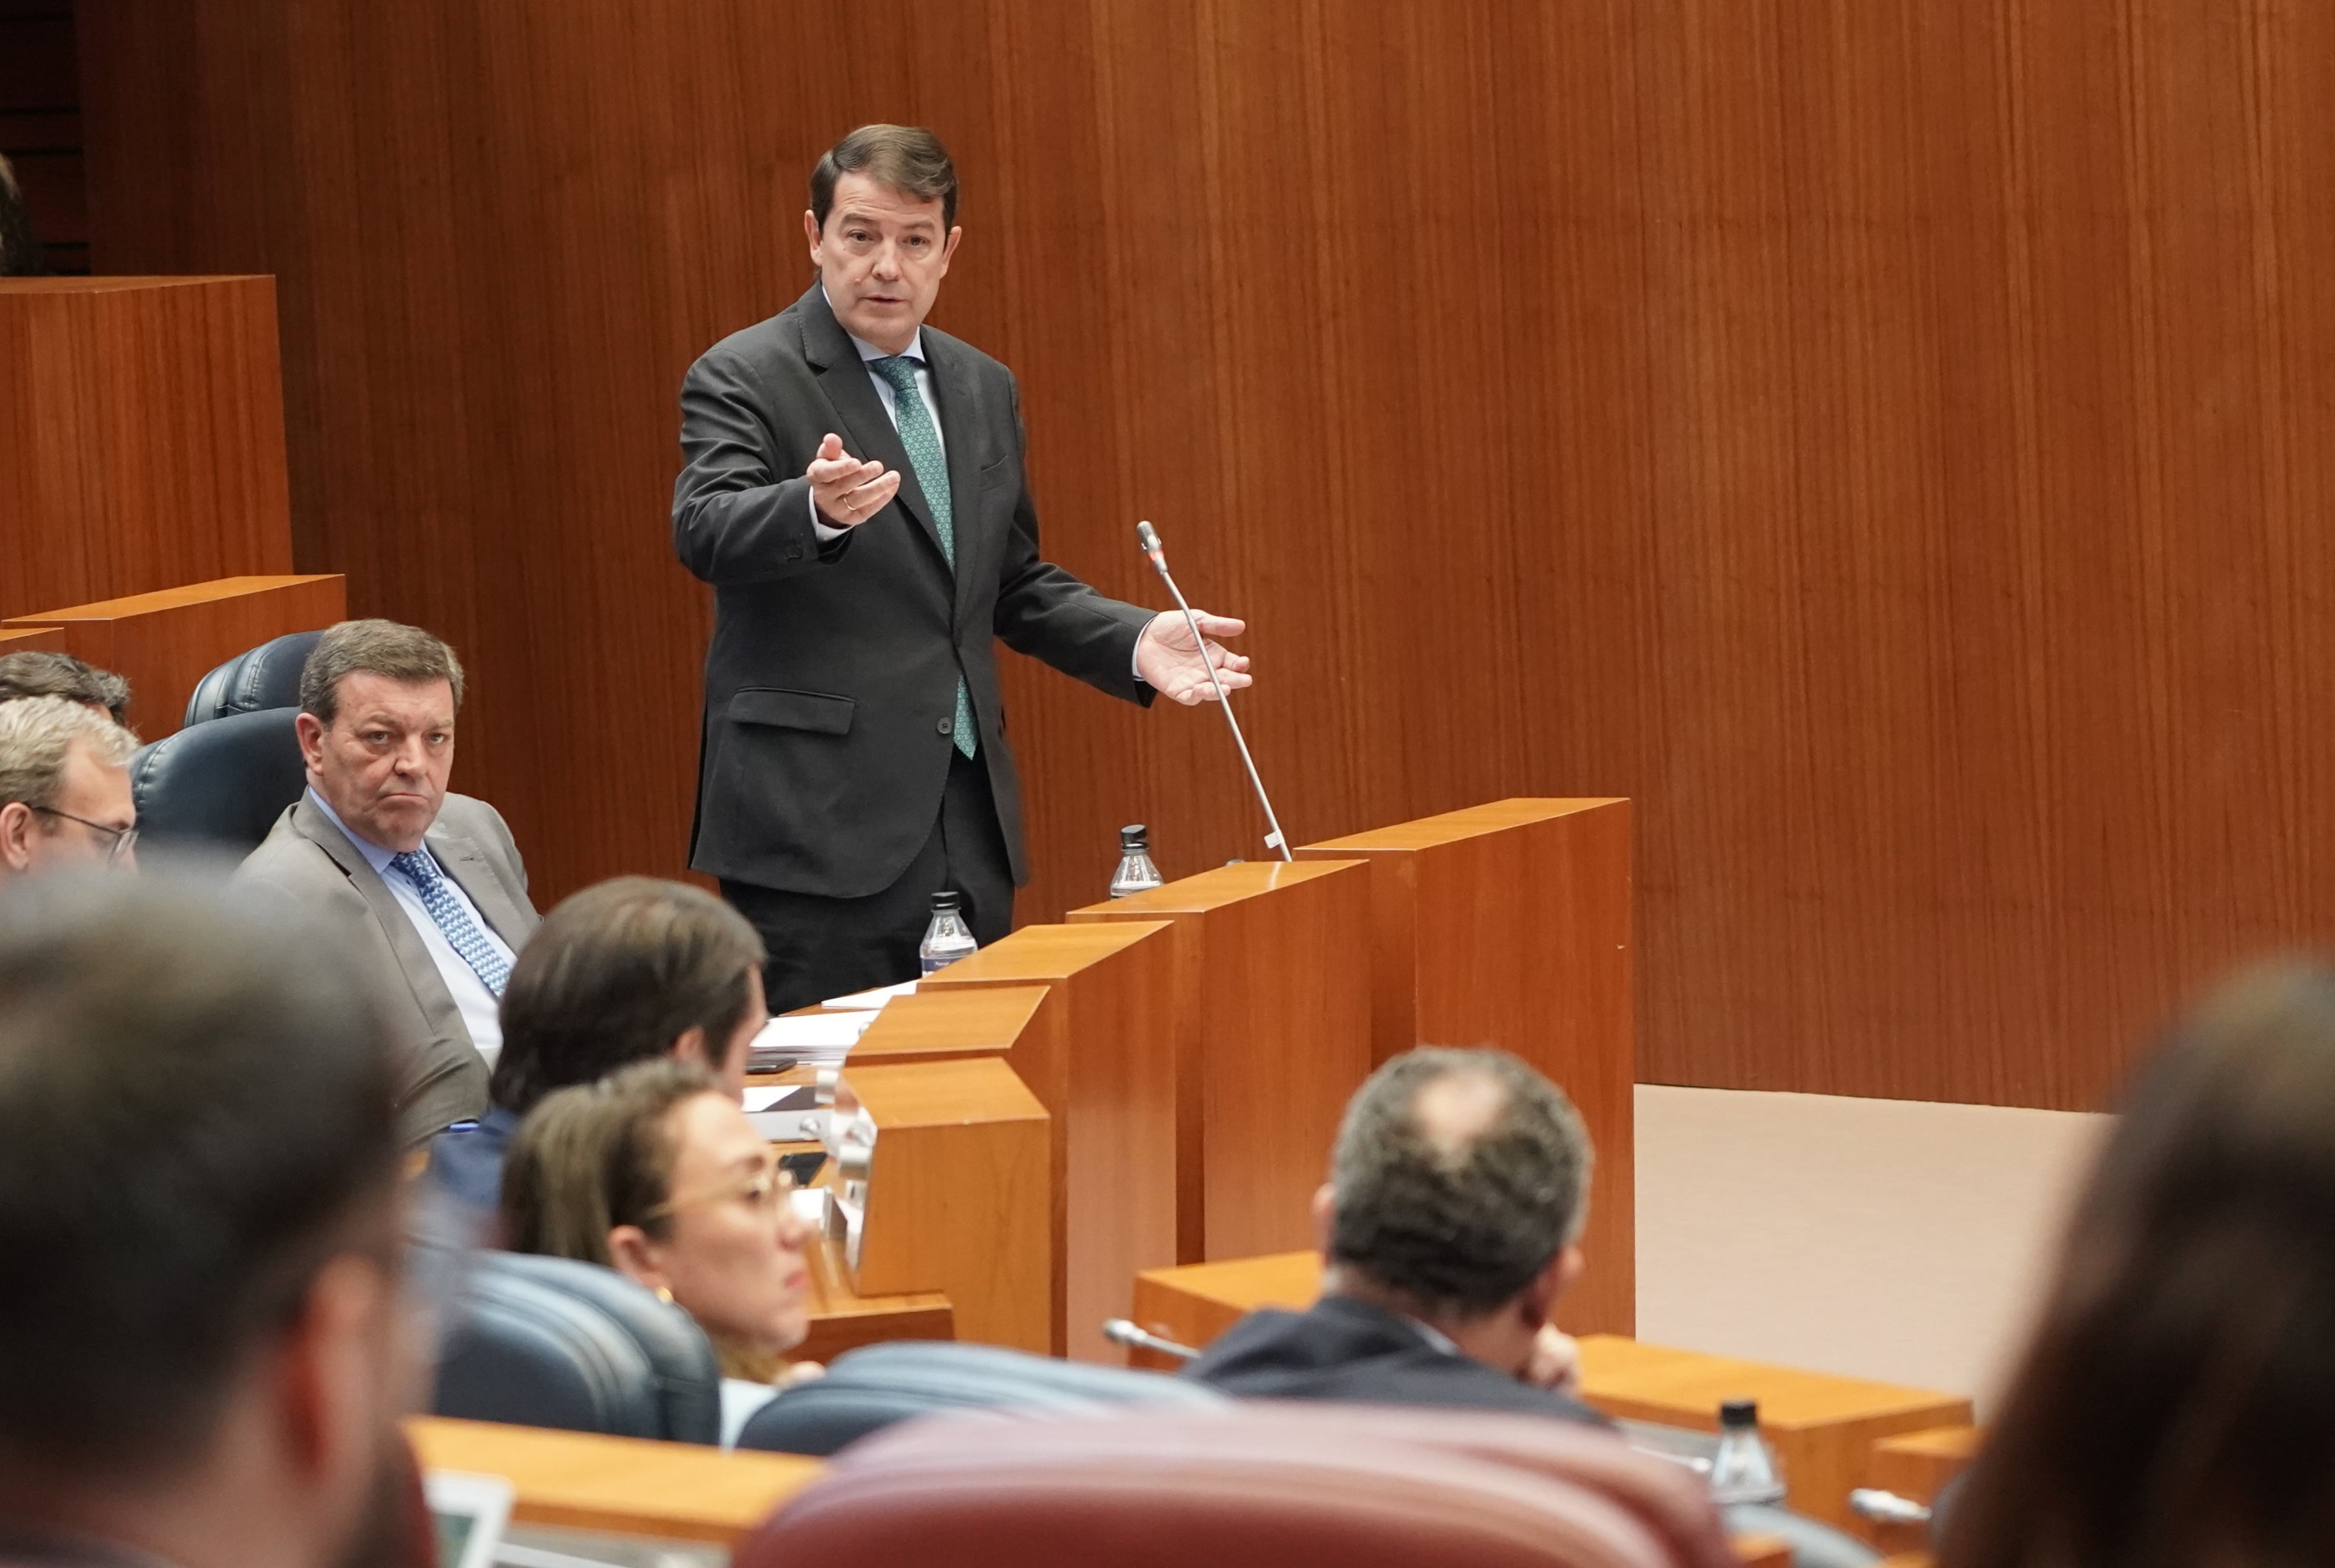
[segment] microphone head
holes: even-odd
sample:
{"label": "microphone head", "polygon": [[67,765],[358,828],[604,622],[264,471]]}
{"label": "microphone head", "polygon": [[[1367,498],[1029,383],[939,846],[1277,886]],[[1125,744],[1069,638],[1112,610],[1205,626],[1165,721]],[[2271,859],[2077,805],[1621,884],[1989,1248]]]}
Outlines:
{"label": "microphone head", "polygon": [[1147,521],[1138,523],[1137,530],[1140,546],[1146,552],[1158,553],[1161,548],[1159,539],[1152,526]]}

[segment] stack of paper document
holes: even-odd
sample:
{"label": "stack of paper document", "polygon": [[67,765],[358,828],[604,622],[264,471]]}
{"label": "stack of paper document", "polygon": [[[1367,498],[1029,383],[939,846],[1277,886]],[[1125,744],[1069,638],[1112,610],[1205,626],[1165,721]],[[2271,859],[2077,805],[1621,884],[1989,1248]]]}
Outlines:
{"label": "stack of paper document", "polygon": [[826,1000],[819,1004],[822,1008],[832,1011],[877,1011],[885,1006],[890,1000],[916,993],[917,982],[913,980]]}
{"label": "stack of paper document", "polygon": [[771,1071],[796,1065],[833,1066],[840,1064],[868,1025],[878,1016],[876,1011],[839,1011],[773,1017],[750,1047],[748,1069],[756,1071]]}

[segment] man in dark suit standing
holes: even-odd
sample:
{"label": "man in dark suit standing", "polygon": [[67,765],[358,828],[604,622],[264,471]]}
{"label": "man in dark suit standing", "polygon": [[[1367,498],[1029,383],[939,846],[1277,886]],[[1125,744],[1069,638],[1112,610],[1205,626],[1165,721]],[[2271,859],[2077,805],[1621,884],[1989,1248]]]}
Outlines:
{"label": "man in dark suit standing", "polygon": [[1316,1194],[1315,1215],[1327,1267],[1321,1299],[1305,1312],[1258,1310],[1226,1330],[1183,1374],[1237,1396],[1500,1409],[1596,1423],[1603,1419],[1573,1396],[1578,1349],[1553,1325],[1554,1304],[1583,1265],[1576,1241],[1584,1216],[1593,1155],[1584,1128],[1565,1094],[1520,1060],[1501,1051],[1420,1049],[1390,1060],[1351,1100],[1332,1158],[1332,1180]]}
{"label": "man in dark suit standing", "polygon": [[[716,590],[716,624],[707,663],[693,868],[712,875],[765,938],[771,1011],[911,977],[934,893],[956,889],[983,944],[1010,930],[1013,888],[1026,878],[1019,782],[1004,738],[994,639],[1130,702],[1206,700],[1210,663],[1227,690],[1249,684],[1246,659],[1195,641],[1182,619],[1106,598],[1040,556],[1015,381],[1003,364],[924,324],[958,242],[956,174],[937,138],[921,129],[875,124],[851,132],[813,170],[805,228],[819,281],[785,312],[716,344],[691,368],[681,391],[683,456],[673,515],[680,561]],[[1239,620],[1199,615],[1206,635],[1238,635]]]}

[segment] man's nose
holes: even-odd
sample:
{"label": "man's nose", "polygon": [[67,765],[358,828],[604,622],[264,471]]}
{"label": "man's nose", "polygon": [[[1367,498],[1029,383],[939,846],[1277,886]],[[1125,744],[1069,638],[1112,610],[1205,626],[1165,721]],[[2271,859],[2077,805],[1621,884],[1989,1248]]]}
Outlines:
{"label": "man's nose", "polygon": [[901,275],[899,252],[896,244],[887,240],[882,244],[875,256],[873,271],[877,277],[887,280],[897,279]]}
{"label": "man's nose", "polygon": [[427,770],[427,752],[425,743],[419,736],[408,740],[399,748],[395,755],[395,767],[401,774],[418,774]]}

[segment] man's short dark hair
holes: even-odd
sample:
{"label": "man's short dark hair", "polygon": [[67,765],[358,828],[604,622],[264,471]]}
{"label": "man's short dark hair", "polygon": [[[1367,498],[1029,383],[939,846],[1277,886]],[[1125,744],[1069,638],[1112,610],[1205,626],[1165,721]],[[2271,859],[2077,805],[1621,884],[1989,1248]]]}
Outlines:
{"label": "man's short dark hair", "polygon": [[449,682],[457,711],[464,695],[464,672],[449,644],[421,628],[381,619],[343,621],[325,632],[303,665],[300,685],[300,708],[328,727],[337,716],[341,681],[352,673],[373,673],[409,684],[442,681]]}
{"label": "man's short dark hair", "polygon": [[750,1003],[749,972],[760,968],[767,953],[755,928],[724,901],[689,885],[635,876],[613,879],[577,893],[557,905],[534,932],[514,963],[500,1005],[503,1042],[490,1081],[490,1099],[500,1107],[523,1114],[556,1088],[595,1081],[627,1063],[665,1054],[692,1027],[703,1029],[709,1059],[717,1062]]}
{"label": "man's short dark hair", "polygon": [[353,966],[312,933],[231,891],[199,890],[149,877],[49,878],[10,891],[0,915],[0,1469],[94,1477],[160,1473],[196,1457],[237,1375],[266,1337],[283,1327],[325,1263],[355,1250],[392,1261],[398,1152],[392,1116],[393,1068],[374,1021],[343,983]]}
{"label": "man's short dark hair", "polygon": [[0,702],[32,697],[53,696],[106,710],[117,724],[126,724],[131,694],[128,682],[121,675],[92,665],[71,654],[44,650],[25,650],[0,655]]}
{"label": "man's short dark hair", "polygon": [[944,231],[954,226],[958,202],[958,180],[952,160],[939,138],[926,128],[873,123],[852,131],[826,152],[815,166],[809,179],[810,208],[819,227],[824,231],[832,208],[836,186],[843,173],[862,173],[877,183],[920,201],[941,200]]}
{"label": "man's short dark hair", "polygon": [[[1335,1146],[1332,1178],[1335,1198],[1330,1258],[1422,1309],[1477,1317],[1515,1298],[1576,1238],[1585,1214],[1592,1154],[1582,1121],[1563,1092],[1516,1058],[1497,1050],[1420,1048],[1386,1062],[1350,1101]],[[1502,1094],[1491,1123],[1461,1143],[1440,1142],[1421,1122],[1418,1103],[1430,1085],[1459,1074],[1486,1079]]]}

